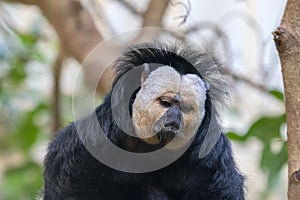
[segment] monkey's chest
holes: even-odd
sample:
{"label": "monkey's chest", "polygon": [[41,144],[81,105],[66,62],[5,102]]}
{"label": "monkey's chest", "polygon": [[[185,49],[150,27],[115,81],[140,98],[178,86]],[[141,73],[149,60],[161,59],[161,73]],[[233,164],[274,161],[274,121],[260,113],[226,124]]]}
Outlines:
{"label": "monkey's chest", "polygon": [[96,199],[107,200],[163,200],[182,200],[184,196],[182,192],[176,190],[163,188],[159,186],[147,185],[143,185],[142,183],[139,185],[135,185],[113,184],[107,184],[107,185],[100,188],[90,188],[90,192],[84,192],[83,197],[84,195],[83,199],[96,200]]}
{"label": "monkey's chest", "polygon": [[180,200],[184,199],[184,191],[174,187],[173,183],[168,181],[159,181],[155,175],[153,176],[151,175],[147,176],[140,174],[134,174],[120,173],[116,174],[106,173],[93,173],[93,176],[86,174],[77,178],[73,177],[72,184],[72,188],[76,195],[74,196],[81,197],[78,199],[87,200],[152,200]]}

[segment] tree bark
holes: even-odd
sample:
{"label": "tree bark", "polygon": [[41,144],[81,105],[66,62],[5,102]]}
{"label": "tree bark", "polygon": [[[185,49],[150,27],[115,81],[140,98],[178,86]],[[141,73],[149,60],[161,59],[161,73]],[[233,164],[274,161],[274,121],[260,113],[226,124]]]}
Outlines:
{"label": "tree bark", "polygon": [[278,50],[281,62],[284,84],[285,97],[286,117],[288,140],[288,200],[300,200],[300,0],[288,0],[285,12],[280,27],[273,33],[277,50]]}

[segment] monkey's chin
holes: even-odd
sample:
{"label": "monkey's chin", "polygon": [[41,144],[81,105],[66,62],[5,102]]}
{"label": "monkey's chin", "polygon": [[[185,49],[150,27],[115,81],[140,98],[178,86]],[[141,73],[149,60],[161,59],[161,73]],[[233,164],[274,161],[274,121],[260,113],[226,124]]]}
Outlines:
{"label": "monkey's chin", "polygon": [[165,146],[163,147],[169,150],[176,150],[183,147],[189,143],[189,138],[185,137],[182,132],[183,131],[171,129],[162,129],[157,135],[161,145]]}
{"label": "monkey's chin", "polygon": [[176,136],[177,132],[178,131],[162,131],[158,133],[157,132],[157,136],[160,142],[160,143],[165,145],[167,144]]}
{"label": "monkey's chin", "polygon": [[169,150],[176,150],[181,148],[188,144],[190,141],[190,140],[182,135],[177,135],[169,142],[163,147]]}
{"label": "monkey's chin", "polygon": [[[176,150],[181,148],[188,144],[190,141],[191,137],[186,136],[181,129],[178,130],[162,128],[157,132],[153,130],[148,130],[136,132],[137,134],[140,138],[142,140],[147,144],[151,145],[160,146],[160,148],[165,148],[169,150]],[[147,136],[150,131],[151,135],[152,136],[148,137]]]}

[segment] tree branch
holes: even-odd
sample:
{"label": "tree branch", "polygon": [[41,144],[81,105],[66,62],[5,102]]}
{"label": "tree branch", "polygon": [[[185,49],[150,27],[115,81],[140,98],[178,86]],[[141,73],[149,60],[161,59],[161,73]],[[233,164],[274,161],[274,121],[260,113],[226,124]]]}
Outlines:
{"label": "tree branch", "polygon": [[60,83],[61,71],[64,58],[64,54],[62,50],[61,50],[57,56],[56,60],[53,66],[54,88],[53,86],[53,98],[52,102],[53,108],[53,125],[52,136],[54,136],[57,131],[60,127],[61,118],[60,105]]}
{"label": "tree branch", "polygon": [[78,61],[82,62],[94,47],[100,43],[103,39],[102,37],[96,28],[90,15],[83,7],[79,1],[73,0],[63,0],[58,3],[58,2],[51,0],[44,0],[39,2],[39,6],[46,17],[49,21],[55,28],[59,36],[62,45],[66,52],[76,58]]}
{"label": "tree branch", "polygon": [[222,68],[224,73],[225,74],[232,78],[233,79],[237,81],[241,81],[252,87],[257,89],[263,92],[268,93],[269,91],[264,85],[257,83],[253,81],[252,80],[245,77],[240,77],[242,76],[237,75],[230,71],[226,68]]}
{"label": "tree branch", "polygon": [[[142,18],[143,16],[143,21],[142,28],[149,27],[162,27],[162,22],[169,3],[169,0],[159,0],[161,1],[156,0],[152,0],[149,4],[147,10],[143,13]],[[158,29],[152,29],[154,30],[148,29],[141,29],[141,31],[137,37],[134,41],[135,42],[143,41],[146,39],[154,39],[162,32]]]}
{"label": "tree branch", "polygon": [[285,98],[286,116],[288,140],[288,181],[289,179],[288,196],[288,200],[296,200],[300,199],[300,177],[299,173],[300,165],[300,153],[299,155],[300,147],[300,67],[299,69],[300,58],[300,1],[294,0],[288,0],[286,8],[281,25],[273,34],[275,42],[281,61],[284,84]]}
{"label": "tree branch", "polygon": [[40,0],[4,0],[11,3],[21,3],[31,5],[37,5],[39,1]]}

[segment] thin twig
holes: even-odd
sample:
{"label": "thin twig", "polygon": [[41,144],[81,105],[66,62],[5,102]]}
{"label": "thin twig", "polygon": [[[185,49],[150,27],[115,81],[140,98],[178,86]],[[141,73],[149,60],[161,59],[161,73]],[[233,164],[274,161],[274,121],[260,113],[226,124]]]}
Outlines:
{"label": "thin twig", "polygon": [[54,136],[57,131],[60,127],[61,118],[60,105],[60,82],[61,72],[63,61],[65,56],[62,49],[57,56],[56,59],[56,60],[53,66],[54,88],[53,86],[53,99],[52,103],[53,107],[53,123],[52,136]]}
{"label": "thin twig", "polygon": [[268,94],[269,90],[266,88],[267,87],[263,85],[255,82],[245,77],[240,76],[235,74],[231,71],[229,71],[228,67],[226,67],[222,68],[223,71],[222,72],[232,78],[237,81],[241,81],[246,83],[246,84],[263,92],[267,92]]}
{"label": "thin twig", "polygon": [[130,12],[136,15],[141,16],[143,13],[134,7],[132,4],[125,0],[119,0],[118,2],[122,4],[124,6],[129,10],[130,10]]}

